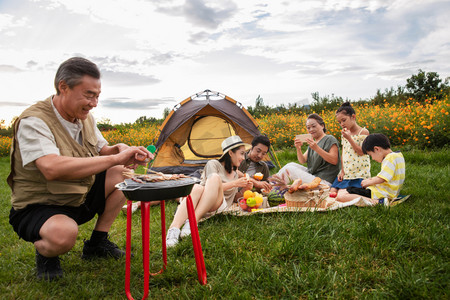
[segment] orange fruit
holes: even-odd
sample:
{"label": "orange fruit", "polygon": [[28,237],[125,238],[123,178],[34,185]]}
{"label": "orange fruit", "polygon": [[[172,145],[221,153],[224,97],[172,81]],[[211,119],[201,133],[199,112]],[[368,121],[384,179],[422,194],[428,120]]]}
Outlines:
{"label": "orange fruit", "polygon": [[263,201],[263,197],[259,194],[258,194],[254,196],[254,198],[256,202],[256,203],[259,207],[261,205]]}
{"label": "orange fruit", "polygon": [[248,199],[249,198],[254,197],[254,193],[250,190],[246,190],[243,195],[244,199]]}
{"label": "orange fruit", "polygon": [[256,173],[252,176],[257,180],[262,180],[263,178],[263,174],[259,172],[257,173]]}

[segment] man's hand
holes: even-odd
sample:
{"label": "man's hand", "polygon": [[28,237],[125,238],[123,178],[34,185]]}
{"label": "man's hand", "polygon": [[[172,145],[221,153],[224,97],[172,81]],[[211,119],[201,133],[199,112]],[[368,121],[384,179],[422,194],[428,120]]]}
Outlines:
{"label": "man's hand", "polygon": [[259,190],[266,190],[264,191],[269,192],[272,188],[272,187],[269,182],[265,181],[262,181],[252,180],[253,184],[253,186]]}
{"label": "man's hand", "polygon": [[145,147],[140,146],[136,146],[128,147],[125,148],[120,152],[116,155],[120,161],[118,164],[123,164],[127,168],[132,169],[136,169],[140,165],[146,165],[150,160],[154,158],[154,155],[148,151]]}

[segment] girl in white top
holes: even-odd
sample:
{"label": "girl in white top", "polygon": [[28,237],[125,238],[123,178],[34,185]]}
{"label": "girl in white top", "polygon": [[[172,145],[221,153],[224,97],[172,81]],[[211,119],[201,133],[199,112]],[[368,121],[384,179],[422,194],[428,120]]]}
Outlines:
{"label": "girl in white top", "polygon": [[[245,152],[252,146],[244,143],[239,136],[232,136],[222,141],[222,147],[223,153],[219,160],[210,160],[205,167],[200,184],[195,184],[191,192],[191,196],[195,212],[195,216],[197,221],[207,214],[213,214],[220,213],[232,204],[239,187],[245,188],[244,190],[252,188],[252,182],[240,172],[237,169],[245,158]],[[179,206],[173,220],[167,233],[166,244],[168,248],[176,245],[180,238],[190,235],[190,226],[187,213],[186,200],[184,199]],[[183,227],[180,231],[181,225]]]}

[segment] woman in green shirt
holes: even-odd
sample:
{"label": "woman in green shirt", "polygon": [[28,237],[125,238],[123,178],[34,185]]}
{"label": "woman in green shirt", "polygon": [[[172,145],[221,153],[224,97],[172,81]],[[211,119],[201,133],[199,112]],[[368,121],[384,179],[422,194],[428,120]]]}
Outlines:
{"label": "woman in green shirt", "polygon": [[316,176],[322,179],[321,183],[331,185],[340,170],[339,146],[338,141],[334,136],[326,134],[326,127],[324,121],[319,115],[314,113],[308,116],[306,123],[307,132],[312,135],[312,139],[305,139],[308,146],[307,150],[303,153],[301,149],[303,142],[299,139],[295,139],[294,144],[296,148],[298,161],[302,164],[307,164],[307,168],[297,163],[288,163],[277,173],[278,177],[284,178],[287,183],[287,176],[293,180],[299,178],[305,183],[311,182]]}

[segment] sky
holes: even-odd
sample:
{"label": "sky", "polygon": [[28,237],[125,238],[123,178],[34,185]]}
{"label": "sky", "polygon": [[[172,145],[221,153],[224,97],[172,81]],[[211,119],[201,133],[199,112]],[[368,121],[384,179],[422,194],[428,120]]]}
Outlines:
{"label": "sky", "polygon": [[53,82],[57,68],[65,60],[74,56],[84,57],[96,63],[102,72],[102,90],[98,106],[92,111],[97,122],[132,123],[141,116],[162,118],[164,109],[174,107],[178,102],[207,89],[224,94],[242,103],[245,107],[254,106],[257,96],[262,97],[265,105],[273,106],[291,103],[306,104],[312,102],[311,93],[318,92],[320,96],[333,95],[353,100],[368,99],[375,95],[377,90],[406,85],[406,79],[421,69],[427,72],[437,72],[442,80],[450,75],[450,24],[448,20],[450,1],[426,0],[319,0],[313,1],[285,0],[219,0],[213,1],[187,0],[0,0],[0,119],[7,124],[28,106],[55,93]]}

